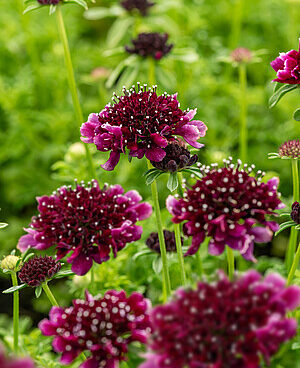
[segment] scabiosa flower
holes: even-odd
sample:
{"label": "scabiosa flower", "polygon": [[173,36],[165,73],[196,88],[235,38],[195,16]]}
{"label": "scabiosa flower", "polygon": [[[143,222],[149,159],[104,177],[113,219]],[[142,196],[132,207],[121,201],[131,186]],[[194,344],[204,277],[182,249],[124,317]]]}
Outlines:
{"label": "scabiosa flower", "polygon": [[120,185],[111,186],[105,185],[101,190],[97,181],[94,180],[86,186],[83,182],[76,184],[75,190],[70,186],[60,188],[50,196],[38,197],[38,209],[40,214],[32,219],[31,227],[25,230],[29,233],[21,237],[17,247],[24,252],[29,246],[38,249],[46,249],[52,246],[56,246],[58,260],[72,252],[74,253],[66,260],[72,264],[72,271],[79,275],[85,275],[92,266],[93,260],[99,264],[109,259],[111,249],[115,255],[129,243],[140,239],[142,232],[142,227],[135,225],[136,222],[147,218],[151,215],[152,209],[149,203],[139,203],[142,198],[135,190],[125,193]]}
{"label": "scabiosa flower", "polygon": [[176,172],[189,167],[193,165],[197,162],[198,158],[197,154],[191,155],[189,151],[184,147],[176,142],[177,143],[172,143],[167,146],[164,150],[166,154],[162,161],[159,162],[151,161],[152,165],[156,168],[163,171],[170,172]]}
{"label": "scabiosa flower", "polygon": [[299,202],[294,202],[292,205],[291,219],[295,222],[295,223],[300,224],[300,206]]}
{"label": "scabiosa flower", "polygon": [[[175,233],[168,230],[163,230],[166,248],[166,251],[171,253],[172,252],[176,252],[176,248]],[[155,252],[160,254],[160,247],[158,233],[156,232],[152,232],[147,239],[146,242],[147,247],[154,251]],[[183,240],[181,237],[182,242],[183,244]]]}
{"label": "scabiosa flower", "polygon": [[243,47],[239,47],[232,51],[231,56],[231,58],[234,62],[239,63],[245,63],[250,62],[253,56],[251,51],[248,49]]}
{"label": "scabiosa flower", "polygon": [[300,84],[300,38],[299,41],[299,51],[293,50],[286,53],[280,53],[280,56],[275,59],[275,60],[271,62],[271,67],[275,70],[277,74],[277,78],[272,81],[281,83],[292,84]]}
{"label": "scabiosa flower", "polygon": [[122,0],[121,3],[122,7],[128,11],[137,10],[141,13],[142,16],[146,16],[148,14],[149,10],[155,3],[152,2],[148,0]]}
{"label": "scabiosa flower", "polygon": [[285,280],[276,274],[270,274],[264,279],[255,271],[250,271],[232,282],[221,272],[216,283],[199,282],[196,290],[179,288],[171,301],[165,305],[155,307],[151,312],[150,317],[153,329],[153,333],[148,344],[151,350],[148,355],[148,361],[139,368],[209,368],[260,368],[260,356],[268,363],[271,357],[278,351],[280,344],[290,339],[296,334],[297,326],[296,320],[285,317],[286,313],[300,305],[300,288],[296,286],[285,287]]}
{"label": "scabiosa flower", "polygon": [[121,153],[126,153],[126,147],[129,151],[129,156],[141,159],[145,155],[149,160],[159,162],[167,155],[163,149],[171,142],[177,141],[179,135],[189,144],[197,148],[204,146],[197,141],[199,138],[205,136],[207,128],[204,123],[193,119],[196,113],[196,109],[189,111],[182,111],[176,95],[169,95],[165,93],[159,97],[156,92],[156,87],[147,90],[147,86],[141,87],[139,83],[137,90],[133,87],[129,90],[123,89],[124,95],[120,97],[115,94],[113,98],[114,104],[107,105],[104,110],[97,114],[90,114],[88,121],[81,126],[82,141],[86,143],[94,143],[99,151],[103,152],[110,151],[110,159],[101,167],[108,171],[113,170],[119,161]]}
{"label": "scabiosa flower", "polygon": [[[210,167],[199,167],[204,177],[185,193],[184,198],[167,197],[167,208],[173,216],[173,222],[178,223],[186,221],[183,227],[185,234],[193,237],[192,244],[186,255],[191,255],[196,253],[206,236],[211,237],[209,245],[209,252],[214,255],[222,254],[226,245],[240,252],[245,259],[255,261],[253,253],[254,242],[267,242],[271,240],[273,232],[278,229],[277,223],[266,220],[266,215],[274,214],[274,210],[284,207],[277,194],[278,178],[274,178],[265,183],[261,182],[262,171],[258,171],[255,177],[249,175],[255,166],[241,168],[240,159],[236,167],[230,159],[225,161],[225,166],[220,168],[215,164]],[[264,226],[255,226],[259,224]]]}
{"label": "scabiosa flower", "polygon": [[169,37],[167,33],[162,34],[155,32],[151,33],[140,33],[137,38],[132,40],[133,47],[125,46],[126,51],[131,54],[135,54],[139,55],[143,57],[152,57],[157,60],[161,59],[168,54],[169,54],[173,47],[173,44],[167,44],[168,39]]}
{"label": "scabiosa flower", "polygon": [[55,351],[62,354],[61,363],[66,364],[70,364],[82,351],[90,351],[91,357],[79,366],[82,368],[96,368],[101,367],[114,368],[118,368],[118,362],[125,360],[129,343],[137,341],[145,344],[150,325],[148,313],[149,303],[142,295],[136,292],[127,297],[124,291],[119,291],[112,290],[105,293],[104,297],[96,301],[86,292],[86,300],[74,300],[72,307],[66,309],[57,307],[53,307],[50,312],[50,320],[44,320],[40,322],[39,326],[43,334],[47,336],[55,336],[53,343],[53,347]]}
{"label": "scabiosa flower", "polygon": [[61,268],[61,263],[56,261],[55,259],[49,256],[37,256],[30,259],[24,263],[18,275],[20,280],[24,283],[32,287],[36,287],[40,285],[44,282],[53,277]]}
{"label": "scabiosa flower", "polygon": [[29,358],[10,358],[6,357],[4,349],[2,345],[0,345],[0,367],[3,368],[35,368],[34,362]]}
{"label": "scabiosa flower", "polygon": [[290,158],[292,159],[296,159],[300,158],[300,143],[299,139],[295,140],[291,140],[284,143],[280,146],[278,153],[281,158],[284,157]]}
{"label": "scabiosa flower", "polygon": [[58,4],[60,0],[37,0],[40,4],[45,5],[56,5]]}

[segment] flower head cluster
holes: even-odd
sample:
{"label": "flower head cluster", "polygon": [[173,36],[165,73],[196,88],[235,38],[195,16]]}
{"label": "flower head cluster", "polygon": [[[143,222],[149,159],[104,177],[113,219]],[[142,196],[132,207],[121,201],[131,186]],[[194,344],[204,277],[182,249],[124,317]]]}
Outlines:
{"label": "flower head cluster", "polygon": [[105,185],[101,190],[97,181],[94,180],[86,186],[83,182],[76,184],[75,190],[71,187],[61,187],[51,195],[38,198],[38,205],[39,215],[32,218],[31,227],[25,230],[29,233],[21,237],[17,247],[24,252],[29,246],[41,250],[56,246],[58,260],[62,258],[69,253],[74,252],[67,260],[72,264],[72,271],[79,275],[84,275],[92,266],[93,260],[99,264],[109,259],[112,249],[114,256],[128,244],[141,238],[142,230],[140,226],[134,225],[137,221],[146,219],[151,215],[152,209],[148,203],[139,203],[142,198],[136,191],[130,191],[124,194],[124,189],[120,185],[110,186]]}
{"label": "flower head cluster", "polygon": [[133,47],[125,46],[126,51],[131,54],[136,54],[141,56],[145,58],[149,56],[157,60],[161,59],[168,54],[169,54],[173,47],[173,44],[167,44],[168,39],[169,37],[167,33],[162,34],[155,32],[151,33],[140,33],[137,38],[132,40]]}
{"label": "flower head cluster", "polygon": [[299,51],[293,50],[286,53],[280,53],[280,56],[270,63],[272,67],[276,72],[278,77],[272,81],[281,83],[292,84],[300,84],[300,39],[299,42]]}
{"label": "flower head cluster", "polygon": [[169,143],[177,140],[177,136],[181,136],[188,143],[197,148],[204,146],[197,141],[199,138],[205,136],[207,128],[202,121],[192,120],[196,114],[196,110],[186,111],[182,111],[176,95],[169,95],[165,93],[159,97],[156,92],[156,87],[147,90],[147,86],[141,87],[139,83],[137,88],[134,87],[129,90],[123,89],[124,95],[119,97],[114,95],[113,99],[114,103],[106,106],[105,109],[98,114],[90,114],[88,121],[81,126],[82,141],[86,143],[94,143],[99,151],[103,152],[110,151],[110,158],[102,167],[106,170],[113,170],[119,161],[121,153],[126,153],[127,148],[129,151],[129,156],[134,157],[141,158],[145,155],[149,160],[159,162],[166,156],[166,152],[163,150]]}
{"label": "flower head cluster", "polygon": [[149,317],[147,313],[149,305],[147,300],[140,294],[136,292],[127,297],[124,291],[119,292],[112,290],[107,292],[100,300],[94,300],[87,292],[85,300],[73,300],[73,307],[65,308],[53,307],[50,312],[50,320],[45,320],[41,321],[39,326],[43,334],[49,336],[55,336],[53,343],[54,350],[62,354],[61,363],[66,364],[70,364],[82,351],[89,351],[92,356],[79,367],[83,368],[94,368],[98,367],[115,368],[118,362],[126,359],[126,355],[129,343],[137,341],[145,343],[150,325],[149,321]]}
{"label": "flower head cluster", "polygon": [[[176,245],[175,236],[174,232],[172,232],[168,230],[163,230],[166,248],[167,253],[168,252],[176,252]],[[157,253],[160,253],[160,246],[158,234],[157,232],[152,232],[149,236],[146,242],[147,247]],[[182,241],[183,243],[183,238]]]}
{"label": "flower head cluster", "polygon": [[260,356],[268,363],[270,359],[278,350],[281,344],[290,339],[296,334],[297,324],[295,320],[286,317],[287,312],[294,309],[300,305],[300,288],[296,286],[285,288],[285,280],[276,274],[270,274],[264,279],[255,271],[249,271],[240,278],[230,282],[225,275],[220,273],[218,281],[211,284],[203,282],[199,283],[196,290],[188,289],[179,289],[175,294],[174,299],[165,305],[159,306],[153,309],[150,316],[153,329],[153,333],[149,343],[151,351],[148,355],[148,361],[139,368],[209,368],[260,368]]}
{"label": "flower head cluster", "polygon": [[32,287],[36,287],[40,285],[44,282],[53,277],[61,268],[61,263],[56,261],[56,260],[49,256],[37,256],[32,258],[25,262],[20,271],[18,275],[20,280],[24,283]]}
{"label": "flower head cluster", "polygon": [[280,157],[287,157],[292,159],[296,159],[300,158],[300,143],[299,139],[295,140],[291,140],[284,143],[279,147],[279,149],[278,153]]}
{"label": "flower head cluster", "polygon": [[21,267],[20,257],[13,255],[8,255],[2,260],[0,265],[1,269],[15,272],[19,271],[20,265]]}
{"label": "flower head cluster", "polygon": [[299,202],[294,202],[292,205],[291,219],[295,222],[295,223],[300,224],[300,206]]}
{"label": "flower head cluster", "polygon": [[56,5],[58,4],[60,0],[37,0],[40,4],[45,5]]}
{"label": "flower head cluster", "polygon": [[[284,207],[277,194],[278,178],[274,178],[265,183],[261,181],[262,172],[258,171],[255,177],[250,175],[254,168],[246,165],[242,168],[240,160],[236,167],[230,159],[225,161],[225,166],[218,168],[216,163],[210,167],[202,166],[201,170],[204,177],[186,192],[184,198],[177,199],[169,195],[167,201],[168,211],[173,215],[173,222],[178,223],[186,221],[183,228],[186,235],[193,237],[192,244],[186,254],[195,254],[206,236],[211,237],[209,245],[209,252],[214,255],[220,255],[224,250],[226,245],[240,252],[245,259],[255,261],[253,253],[254,242],[267,242],[271,240],[273,231],[278,229],[277,223],[266,220],[266,215],[274,214],[274,210]],[[258,224],[264,226],[256,226]]]}
{"label": "flower head cluster", "polygon": [[176,172],[189,167],[193,165],[197,162],[198,158],[197,154],[191,155],[189,151],[182,145],[177,143],[172,143],[167,146],[164,150],[166,154],[162,161],[159,162],[151,161],[152,165],[156,168],[163,171],[170,172]]}
{"label": "flower head cluster", "polygon": [[249,49],[241,47],[239,47],[232,51],[231,56],[231,58],[234,62],[239,63],[245,63],[250,62],[253,56],[251,51]]}
{"label": "flower head cluster", "polygon": [[29,358],[10,358],[6,357],[4,349],[2,345],[0,345],[0,367],[3,368],[35,368],[34,362]]}
{"label": "flower head cluster", "polygon": [[128,11],[137,10],[140,12],[142,16],[147,16],[149,9],[156,4],[148,0],[122,0],[121,3],[122,7]]}

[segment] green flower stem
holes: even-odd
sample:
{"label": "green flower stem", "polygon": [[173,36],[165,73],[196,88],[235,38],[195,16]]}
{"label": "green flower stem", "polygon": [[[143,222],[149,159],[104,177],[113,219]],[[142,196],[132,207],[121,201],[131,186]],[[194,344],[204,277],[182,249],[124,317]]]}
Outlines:
{"label": "green flower stem", "polygon": [[244,164],[247,160],[247,149],[248,141],[247,118],[247,78],[246,65],[243,63],[241,63],[238,68],[239,72],[240,95],[240,129],[239,146],[239,150],[240,158]]}
{"label": "green flower stem", "polygon": [[227,255],[228,271],[228,275],[230,280],[232,280],[234,275],[234,267],[235,269],[234,260],[234,254],[232,249],[228,246],[227,247]]}
{"label": "green flower stem", "polygon": [[[13,293],[13,334],[14,352],[17,353],[19,348],[19,292],[18,290]],[[12,271],[11,274],[12,283],[14,287],[19,285],[18,284],[17,273]]]}
{"label": "green flower stem", "polygon": [[[81,107],[79,100],[77,88],[75,79],[74,72],[68,40],[61,9],[61,5],[59,3],[56,10],[57,23],[60,36],[62,44],[64,49],[65,61],[69,86],[72,97],[73,104],[77,121],[80,127],[83,122],[83,115]],[[86,156],[90,174],[91,178],[96,178],[96,172],[93,164],[92,157],[87,144],[84,145],[85,148]]]}
{"label": "green flower stem", "polygon": [[245,0],[235,0],[235,4],[233,6],[233,14],[231,26],[231,30],[229,40],[229,48],[232,49],[236,47],[238,45],[240,38],[242,24],[244,12],[244,6]]}
{"label": "green flower stem", "polygon": [[290,270],[288,276],[287,281],[287,285],[291,285],[297,268],[299,264],[300,256],[300,245],[299,243],[297,250],[297,251],[293,260],[293,262]]}
{"label": "green flower stem", "polygon": [[200,248],[196,253],[195,256],[197,264],[197,267],[199,271],[199,272],[201,279],[205,273],[203,268],[201,256],[200,252]]}
{"label": "green flower stem", "polygon": [[51,291],[47,283],[48,282],[44,282],[43,284],[42,282],[42,287],[50,302],[53,306],[59,306],[59,305]]}
{"label": "green flower stem", "polygon": [[[168,268],[167,255],[165,241],[163,231],[162,220],[161,216],[157,186],[156,179],[151,185],[152,196],[157,224],[157,228],[159,240],[161,254],[163,270],[163,281],[165,286],[164,289],[164,303],[171,293],[171,288],[169,272]],[[148,168],[151,169],[151,164],[147,159]]]}
{"label": "green flower stem", "polygon": [[[297,247],[298,231],[294,228],[296,227],[291,227],[289,242],[287,251],[286,256],[286,265],[288,272],[289,272],[292,266],[293,260],[295,255],[296,247]],[[291,160],[292,166],[293,190],[293,199],[294,203],[295,201],[299,202],[299,178],[298,165],[298,161],[297,159],[293,159]]]}

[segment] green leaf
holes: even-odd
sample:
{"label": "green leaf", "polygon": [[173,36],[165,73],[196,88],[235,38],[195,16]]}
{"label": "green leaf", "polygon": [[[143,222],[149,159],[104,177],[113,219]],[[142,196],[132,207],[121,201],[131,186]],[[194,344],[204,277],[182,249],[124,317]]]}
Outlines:
{"label": "green leaf", "polygon": [[82,6],[83,8],[87,10],[88,8],[87,4],[85,0],[65,0],[64,3],[69,4],[67,3],[73,4],[71,3],[76,4]]}
{"label": "green leaf", "polygon": [[130,17],[126,18],[118,18],[113,24],[110,28],[108,33],[107,36],[107,46],[108,44],[110,48],[113,48],[118,45],[120,41],[124,38],[124,36],[128,34],[128,30],[131,25],[133,25],[134,20]]}
{"label": "green leaf", "polygon": [[4,294],[7,294],[12,293],[16,291],[20,290],[28,286],[25,284],[20,284],[22,285],[14,286],[12,287],[3,291]]}
{"label": "green leaf", "polygon": [[134,260],[135,260],[140,257],[143,256],[149,255],[153,255],[154,253],[153,251],[147,248],[148,249],[141,250],[140,252],[133,254],[135,255],[131,258]]}
{"label": "green leaf", "polygon": [[40,285],[36,287],[35,290],[35,294],[36,298],[39,298],[42,292],[42,286]]}
{"label": "green leaf", "polygon": [[107,78],[106,87],[107,88],[109,89],[112,88],[116,81],[118,79],[126,64],[125,65],[125,60],[121,62],[120,62],[117,66],[111,73],[108,79]]}
{"label": "green leaf", "polygon": [[188,168],[188,169],[181,170],[190,174],[192,174],[196,176],[201,179],[203,178],[203,176],[201,172],[197,169]]}
{"label": "green leaf", "polygon": [[167,184],[167,188],[172,192],[177,189],[178,185],[178,179],[177,172],[173,173],[171,173],[169,174],[169,178]]}
{"label": "green leaf", "polygon": [[149,185],[153,183],[159,176],[163,174],[163,172],[158,170],[155,170],[157,171],[151,173],[146,176],[146,185]]}
{"label": "green leaf", "polygon": [[93,7],[95,8],[88,9],[84,14],[84,18],[88,19],[89,20],[100,20],[107,17],[112,17],[122,15],[120,14],[124,11],[119,7],[113,7],[109,8],[103,7]]}
{"label": "green leaf", "polygon": [[157,256],[153,261],[152,263],[152,267],[155,273],[155,274],[160,275],[162,270],[162,261],[160,256]]}
{"label": "green leaf", "polygon": [[299,107],[296,111],[295,109],[293,116],[294,120],[299,121],[300,121],[300,109]]}
{"label": "green leaf", "polygon": [[279,229],[275,234],[275,236],[276,236],[284,230],[292,226],[294,226],[297,224],[293,221],[290,221],[280,224],[280,228]]}
{"label": "green leaf", "polygon": [[51,15],[55,13],[56,9],[56,5],[51,4],[49,8],[49,15]]}
{"label": "green leaf", "polygon": [[54,279],[58,279],[63,278],[68,276],[72,276],[76,274],[70,270],[62,270],[60,271],[51,278]]}
{"label": "green leaf", "polygon": [[275,82],[274,85],[273,94],[283,85],[281,83]]}
{"label": "green leaf", "polygon": [[135,64],[137,65],[127,67],[121,76],[121,77],[118,82],[118,85],[122,87],[124,86],[127,87],[131,85],[132,85],[138,74],[139,70],[139,64]]}
{"label": "green leaf", "polygon": [[23,257],[23,261],[24,263],[34,256],[34,253],[30,253],[26,255],[24,259]]}
{"label": "green leaf", "polygon": [[274,107],[285,94],[297,88],[297,85],[294,85],[286,84],[281,87],[270,97],[269,102],[269,108],[270,108]]}
{"label": "green leaf", "polygon": [[0,222],[0,229],[3,228],[7,227],[8,225],[9,224],[5,223]]}
{"label": "green leaf", "polygon": [[28,8],[27,6],[23,12],[23,14],[25,14],[29,12],[33,11],[41,7],[42,5],[38,3],[37,4],[29,5]]}
{"label": "green leaf", "polygon": [[298,225],[296,226],[295,227],[296,230],[300,230],[300,225]]}

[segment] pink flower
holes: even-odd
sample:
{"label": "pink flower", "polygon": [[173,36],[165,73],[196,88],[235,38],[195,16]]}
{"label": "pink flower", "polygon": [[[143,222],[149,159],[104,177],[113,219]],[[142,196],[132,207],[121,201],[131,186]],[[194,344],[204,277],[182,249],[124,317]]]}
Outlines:
{"label": "pink flower", "polygon": [[279,152],[278,150],[279,157],[283,158],[298,159],[300,158],[300,143],[299,139],[295,140],[291,140],[284,143],[279,147]]}
{"label": "pink flower", "polygon": [[50,320],[46,319],[40,322],[39,327],[44,335],[49,336],[55,336],[53,343],[53,347],[56,352],[62,353],[61,364],[70,364],[81,353],[85,351],[90,351],[90,356],[85,362],[80,365],[81,368],[96,368],[100,367],[113,368],[117,368],[120,361],[126,360],[129,344],[137,341],[145,344],[150,328],[149,317],[148,313],[149,303],[142,295],[136,292],[127,297],[124,291],[119,291],[112,290],[105,293],[105,295],[100,300],[94,300],[90,294],[86,293],[86,300],[74,300],[72,307],[67,308],[53,307],[50,312]]}
{"label": "pink flower", "polygon": [[300,288],[296,286],[285,287],[285,280],[276,274],[270,274],[263,279],[260,274],[255,271],[249,271],[231,283],[224,274],[220,272],[218,281],[213,283],[199,282],[196,290],[190,289],[178,289],[173,299],[169,303],[154,308],[150,315],[153,331],[148,343],[149,351],[146,362],[139,367],[141,368],[259,368],[261,357],[268,363],[283,342],[287,341],[295,336],[297,329],[296,320],[286,317],[287,313],[300,305]]}
{"label": "pink flower", "polygon": [[200,149],[203,145],[196,141],[205,136],[207,128],[202,121],[192,120],[196,114],[196,110],[188,111],[182,111],[177,99],[177,95],[169,95],[165,94],[158,96],[155,88],[147,90],[146,86],[142,87],[138,84],[138,89],[132,88],[130,91],[123,89],[124,95],[120,97],[114,95],[113,99],[114,104],[105,106],[105,109],[98,114],[91,114],[87,122],[81,126],[82,141],[86,143],[94,143],[99,151],[106,152],[110,152],[110,158],[102,167],[106,170],[113,170],[119,161],[121,153],[125,154],[127,149],[131,157],[141,158],[145,156],[152,161],[159,162],[165,157],[166,153],[164,149],[170,142],[178,141],[178,136],[181,136],[188,144]]}
{"label": "pink flower", "polygon": [[2,345],[0,345],[0,367],[3,368],[35,368],[34,362],[29,358],[9,358],[5,356],[5,354],[4,349]]}
{"label": "pink flower", "polygon": [[292,84],[300,84],[300,39],[299,42],[299,51],[293,50],[286,53],[280,53],[280,56],[270,63],[272,67],[277,73],[277,78],[272,81],[281,83]]}
{"label": "pink flower", "polygon": [[29,233],[20,238],[18,247],[22,252],[31,247],[41,250],[56,246],[57,258],[60,259],[72,252],[67,261],[72,264],[72,271],[79,275],[87,274],[94,261],[99,264],[109,259],[112,249],[114,256],[128,244],[141,238],[142,227],[136,225],[136,222],[148,218],[153,211],[149,203],[140,203],[142,197],[135,191],[130,191],[124,194],[124,189],[120,185],[107,186],[101,189],[95,180],[86,187],[83,182],[74,189],[70,186],[60,188],[50,196],[43,196],[38,198],[38,209],[40,214],[32,219],[31,227],[25,230]]}
{"label": "pink flower", "polygon": [[185,197],[177,199],[170,195],[167,200],[167,208],[173,216],[173,222],[178,223],[185,221],[183,228],[186,235],[193,237],[192,244],[186,255],[195,254],[206,236],[211,237],[209,245],[209,252],[214,255],[222,254],[226,245],[240,252],[245,259],[255,261],[253,253],[254,242],[269,242],[273,234],[278,228],[278,224],[266,220],[266,215],[274,214],[274,210],[284,207],[277,194],[278,179],[274,178],[265,183],[261,183],[261,178],[250,176],[251,169],[240,169],[240,162],[236,168],[228,159],[225,167],[219,168],[215,166],[211,167],[202,167],[203,178],[196,183],[192,188],[188,190]]}

